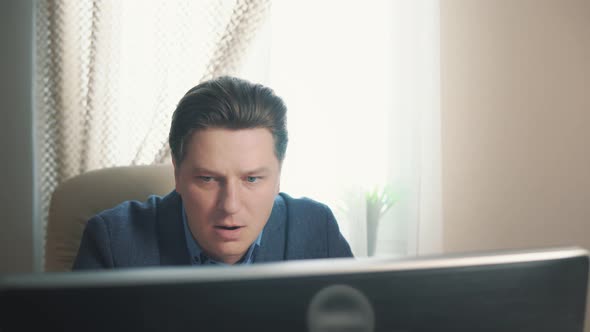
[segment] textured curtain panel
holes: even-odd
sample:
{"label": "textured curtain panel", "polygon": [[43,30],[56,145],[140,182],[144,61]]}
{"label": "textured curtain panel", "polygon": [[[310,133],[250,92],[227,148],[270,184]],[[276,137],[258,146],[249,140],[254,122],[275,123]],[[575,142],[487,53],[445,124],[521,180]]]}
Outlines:
{"label": "textured curtain panel", "polygon": [[266,53],[270,59],[264,80],[284,97],[289,109],[289,129],[291,138],[283,167],[281,188],[294,196],[310,196],[328,204],[333,209],[341,228],[357,256],[374,255],[415,255],[440,252],[442,248],[442,222],[440,165],[439,56],[439,5],[437,0],[345,0],[274,1],[271,12],[270,28],[260,36],[266,36],[269,49],[259,51],[262,59]]}
{"label": "textured curtain panel", "polygon": [[90,170],[115,166],[160,163],[169,159],[167,139],[171,116],[177,102],[188,89],[205,79],[221,75],[239,73],[244,55],[257,31],[269,13],[269,2],[264,0],[210,1],[55,1],[44,0],[37,2],[36,15],[38,133],[42,215],[45,221],[51,194],[57,186],[67,179]]}

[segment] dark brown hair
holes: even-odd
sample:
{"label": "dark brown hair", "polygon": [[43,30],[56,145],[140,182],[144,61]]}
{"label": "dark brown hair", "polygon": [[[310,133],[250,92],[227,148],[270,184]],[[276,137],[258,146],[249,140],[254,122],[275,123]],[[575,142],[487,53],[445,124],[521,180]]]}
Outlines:
{"label": "dark brown hair", "polygon": [[286,107],[282,99],[275,94],[273,90],[260,84],[255,84],[245,80],[233,77],[223,76],[199,84],[188,91],[180,101],[173,114],[169,137],[169,143],[173,158],[178,166],[184,159],[186,143],[195,131],[210,128],[245,129],[266,128],[271,131],[274,141],[274,152],[280,163],[284,160],[288,139],[286,124]]}

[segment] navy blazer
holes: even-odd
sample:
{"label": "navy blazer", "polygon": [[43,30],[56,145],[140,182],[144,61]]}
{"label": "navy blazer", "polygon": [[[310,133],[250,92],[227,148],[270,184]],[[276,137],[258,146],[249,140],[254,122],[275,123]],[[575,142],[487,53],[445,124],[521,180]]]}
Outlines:
{"label": "navy blazer", "polygon": [[[85,228],[78,253],[73,265],[73,269],[88,269],[172,265],[191,265],[185,238],[181,212],[181,197],[175,190],[164,197],[150,196],[146,202],[127,201],[110,210],[103,211],[89,220]],[[307,198],[295,199],[281,192],[276,198],[270,217],[264,229],[261,243],[253,262],[268,262],[288,260],[340,257],[352,257],[350,246],[340,232],[332,212],[327,206]]]}

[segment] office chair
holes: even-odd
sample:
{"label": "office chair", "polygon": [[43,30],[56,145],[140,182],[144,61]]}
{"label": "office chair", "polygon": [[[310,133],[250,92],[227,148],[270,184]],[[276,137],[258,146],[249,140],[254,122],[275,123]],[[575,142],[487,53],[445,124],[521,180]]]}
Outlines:
{"label": "office chair", "polygon": [[77,253],[86,222],[93,216],[102,211],[114,207],[125,200],[134,200],[145,201],[150,194],[165,195],[174,189],[174,177],[172,165],[152,165],[148,166],[132,166],[103,169],[89,172],[72,178],[59,185],[52,195],[46,231],[45,256],[44,271],[69,271]]}

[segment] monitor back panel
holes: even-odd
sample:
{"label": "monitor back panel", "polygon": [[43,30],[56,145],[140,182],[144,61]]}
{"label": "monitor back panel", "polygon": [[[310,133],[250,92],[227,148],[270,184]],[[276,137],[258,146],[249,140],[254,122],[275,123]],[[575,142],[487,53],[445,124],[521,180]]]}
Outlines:
{"label": "monitor back panel", "polygon": [[[472,266],[396,271],[315,275],[239,280],[231,280],[165,283],[154,282],[135,285],[103,285],[96,287],[7,288],[0,293],[0,332],[31,330],[41,328],[46,331],[304,331],[309,331],[309,307],[315,296],[326,287],[341,285],[352,288],[364,295],[370,304],[374,316],[373,331],[393,332],[398,331],[544,331],[583,332],[588,272],[588,257],[574,257],[568,259],[479,266]],[[350,331],[362,331],[351,326]],[[332,327],[332,331],[346,328]]]}

